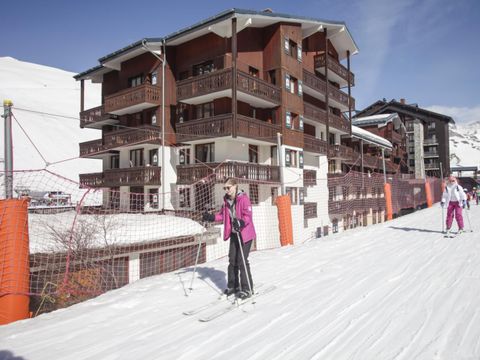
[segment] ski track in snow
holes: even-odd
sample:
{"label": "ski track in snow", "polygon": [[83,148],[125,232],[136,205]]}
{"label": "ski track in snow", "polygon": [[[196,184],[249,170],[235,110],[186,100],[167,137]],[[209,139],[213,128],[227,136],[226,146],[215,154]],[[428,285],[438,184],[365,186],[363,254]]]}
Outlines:
{"label": "ski track in snow", "polygon": [[[439,205],[391,221],[366,228],[359,228],[300,245],[251,253],[251,260],[254,282],[277,285],[276,291],[258,297],[255,304],[248,304],[208,323],[198,323],[199,314],[185,317],[181,311],[212,301],[217,295],[214,279],[195,280],[194,291],[185,297],[183,284],[192,272],[182,270],[145,279],[78,305],[0,328],[0,348],[30,360],[58,358],[67,359],[258,359],[399,359],[480,359],[480,240],[478,223],[472,223],[476,232],[462,234],[452,239],[444,238],[440,232]],[[227,258],[199,265],[212,268],[215,273],[226,270]],[[472,206],[471,219],[480,217],[480,206]]]}

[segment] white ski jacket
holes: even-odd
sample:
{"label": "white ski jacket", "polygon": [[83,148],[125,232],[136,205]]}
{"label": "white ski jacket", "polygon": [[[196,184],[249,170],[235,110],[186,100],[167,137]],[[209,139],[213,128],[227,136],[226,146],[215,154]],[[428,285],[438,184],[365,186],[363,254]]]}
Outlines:
{"label": "white ski jacket", "polygon": [[460,203],[467,200],[467,198],[464,190],[463,187],[457,184],[450,184],[452,185],[447,185],[444,192],[443,193],[441,202],[447,204],[447,206],[450,201],[457,201]]}

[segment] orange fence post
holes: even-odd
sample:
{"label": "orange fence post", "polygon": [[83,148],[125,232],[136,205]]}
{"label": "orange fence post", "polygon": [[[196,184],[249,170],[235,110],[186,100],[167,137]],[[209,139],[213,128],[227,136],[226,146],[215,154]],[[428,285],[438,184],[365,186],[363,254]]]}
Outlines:
{"label": "orange fence post", "polygon": [[28,199],[10,199],[6,200],[0,200],[0,325],[6,324],[29,317],[29,247],[28,224]]}
{"label": "orange fence post", "polygon": [[389,183],[385,183],[384,186],[384,190],[386,206],[386,212],[387,220],[392,220],[393,218],[393,214],[392,197],[391,186]]}
{"label": "orange fence post", "polygon": [[291,200],[289,195],[284,195],[276,197],[276,203],[278,210],[278,214],[280,237],[280,242],[282,246],[293,244],[293,230],[291,208]]}
{"label": "orange fence post", "polygon": [[428,208],[432,207],[433,203],[432,196],[431,187],[430,189],[430,184],[427,179],[427,181],[425,183],[425,188],[426,200],[427,206]]}

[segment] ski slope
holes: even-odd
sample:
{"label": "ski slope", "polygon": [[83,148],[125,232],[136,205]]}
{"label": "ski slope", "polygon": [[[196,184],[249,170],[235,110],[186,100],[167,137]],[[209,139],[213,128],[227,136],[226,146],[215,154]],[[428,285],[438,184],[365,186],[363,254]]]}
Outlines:
{"label": "ski slope", "polygon": [[[144,279],[81,304],[31,319],[0,327],[0,357],[31,360],[52,359],[351,359],[480,359],[480,226],[477,220],[472,223],[475,232],[462,234],[452,239],[444,238],[441,232],[441,208],[437,205],[391,221],[366,228],[359,228],[300,245],[251,253],[251,263],[254,281],[277,287],[275,291],[258,297],[255,305],[246,305],[210,322],[198,322],[199,315],[185,316],[181,312],[214,300],[225,285],[227,258],[200,265],[191,293],[188,289],[192,275],[192,268]],[[469,215],[471,220],[480,218],[480,206],[472,205]]]}

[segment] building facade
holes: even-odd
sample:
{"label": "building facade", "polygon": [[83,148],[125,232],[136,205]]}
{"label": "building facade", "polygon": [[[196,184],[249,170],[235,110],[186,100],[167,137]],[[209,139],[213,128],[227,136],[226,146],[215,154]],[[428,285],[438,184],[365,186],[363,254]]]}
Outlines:
{"label": "building facade", "polygon": [[407,104],[403,98],[398,101],[392,99],[389,103],[385,100],[380,100],[369,106],[355,115],[356,118],[382,114],[386,114],[397,113],[404,124],[408,135],[407,144],[408,164],[409,172],[419,178],[423,178],[426,176],[433,176],[437,177],[450,173],[449,138],[449,124],[453,124],[454,120],[451,117],[420,108],[417,104]]}
{"label": "building facade", "polygon": [[[319,20],[272,13],[233,9],[165,37],[144,39],[99,59],[100,65],[74,76],[82,85],[81,126],[100,129],[102,138],[80,144],[81,157],[97,158],[103,160],[103,172],[80,175],[81,186],[110,189],[104,196],[104,206],[129,211],[180,209],[188,211],[204,211],[221,202],[223,181],[230,176],[246,180],[242,185],[263,217],[276,218],[275,197],[283,191],[291,196],[294,222],[304,224],[305,232],[295,236],[304,237],[328,232],[332,225],[331,206],[338,200],[328,179],[340,176],[350,169],[397,172],[393,158],[386,156],[386,166],[374,146],[386,146],[379,137],[352,130],[351,113],[356,106],[350,90],[355,81],[350,66],[350,58],[359,51],[345,23]],[[102,84],[102,105],[93,109],[83,109],[84,83],[87,79]],[[372,206],[363,204],[362,215],[372,214]],[[371,139],[378,138],[364,147],[359,139]],[[140,201],[133,194],[144,194]],[[342,213],[334,218],[341,222]]]}

